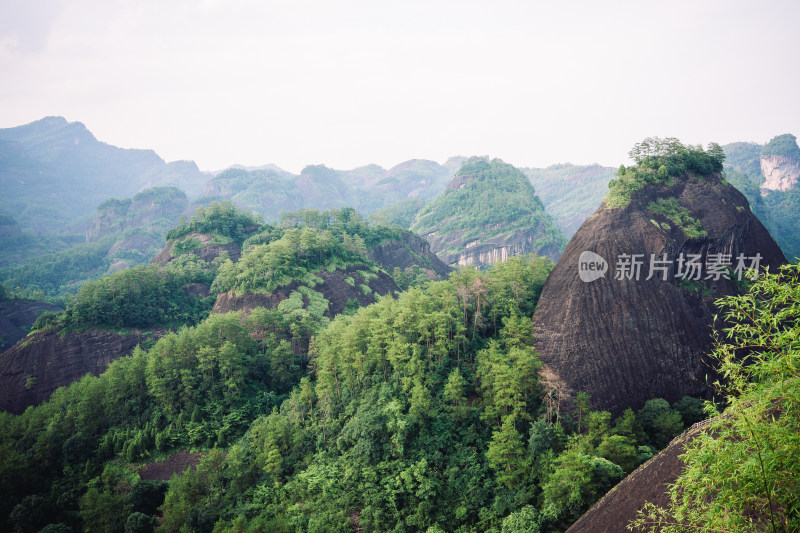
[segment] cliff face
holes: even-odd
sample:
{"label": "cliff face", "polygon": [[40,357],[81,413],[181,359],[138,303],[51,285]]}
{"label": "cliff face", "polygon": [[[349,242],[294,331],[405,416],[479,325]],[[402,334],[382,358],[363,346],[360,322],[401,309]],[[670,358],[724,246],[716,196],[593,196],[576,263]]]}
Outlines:
{"label": "cliff face", "polygon": [[777,191],[788,191],[795,187],[800,176],[800,162],[795,157],[779,155],[765,155],[760,158],[761,169],[766,181],[760,187],[764,196],[770,190]]}
{"label": "cliff face", "polygon": [[437,251],[439,257],[447,264],[464,266],[469,265],[483,266],[505,261],[508,257],[533,253],[540,256],[546,256],[556,261],[560,258],[561,252],[558,244],[552,243],[542,246],[536,246],[537,241],[546,237],[546,232],[541,228],[526,228],[512,231],[508,233],[485,238],[468,235],[468,230],[455,231],[441,236],[434,234],[426,235],[432,249]]}
{"label": "cliff face", "polygon": [[[736,269],[738,254],[743,254],[745,268],[760,253],[760,267],[773,270],[786,261],[781,251],[760,222],[752,214],[743,195],[715,174],[707,178],[676,178],[673,185],[651,185],[635,193],[628,207],[612,209],[603,204],[578,230],[545,284],[534,317],[538,351],[548,370],[564,383],[564,393],[589,392],[594,407],[618,414],[627,407],[640,408],[648,398],[661,397],[673,402],[685,395],[706,395],[705,376],[709,370],[702,356],[711,349],[711,326],[716,309],[714,299],[739,292],[736,281],[709,275],[708,263],[730,263],[729,268]],[[618,264],[631,264],[631,254],[641,254],[640,278],[636,279],[630,269],[619,279]],[[673,218],[679,211],[687,230],[665,215],[648,209],[655,205],[662,207],[672,205]],[[683,273],[696,277],[695,268],[686,266],[689,259],[700,265],[700,280],[680,278]],[[693,217],[707,234],[702,235],[686,216]],[[664,263],[655,263],[650,280],[651,257]]]}
{"label": "cliff face", "polygon": [[431,270],[438,276],[446,277],[453,269],[442,261],[432,251],[429,243],[416,235],[409,233],[405,233],[401,240],[394,240],[386,241],[368,250],[368,257],[389,272],[396,268],[403,270],[415,266]]}
{"label": "cliff face", "polygon": [[165,329],[149,333],[139,332],[123,335],[99,329],[89,329],[84,331],[61,334],[54,330],[35,333],[25,341],[0,354],[0,409],[19,414],[31,405],[37,405],[47,400],[56,388],[73,383],[87,373],[98,375],[103,372],[111,361],[130,354],[135,346],[149,339],[156,339],[165,333]]}

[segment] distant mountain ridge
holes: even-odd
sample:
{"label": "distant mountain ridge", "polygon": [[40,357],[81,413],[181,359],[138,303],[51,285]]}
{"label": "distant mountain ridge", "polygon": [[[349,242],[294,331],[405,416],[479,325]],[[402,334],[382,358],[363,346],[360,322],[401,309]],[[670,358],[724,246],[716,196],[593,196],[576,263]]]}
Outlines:
{"label": "distant mountain ridge", "polygon": [[764,145],[753,143],[732,143],[723,147],[726,155],[725,170],[725,177],[746,196],[753,212],[766,227],[790,260],[800,255],[800,188],[796,185],[800,177],[800,151],[794,135],[784,134],[775,137],[768,143]]}
{"label": "distant mountain ridge", "polygon": [[74,224],[75,220],[93,213],[97,206],[110,197],[131,196],[147,187],[172,185],[197,195],[205,178],[193,162],[165,163],[153,150],[123,149],[98,141],[81,122],[68,122],[62,117],[49,117],[26,125],[0,130],[0,187],[5,191],[0,201],[0,214],[10,215],[23,227],[41,234],[61,233]]}

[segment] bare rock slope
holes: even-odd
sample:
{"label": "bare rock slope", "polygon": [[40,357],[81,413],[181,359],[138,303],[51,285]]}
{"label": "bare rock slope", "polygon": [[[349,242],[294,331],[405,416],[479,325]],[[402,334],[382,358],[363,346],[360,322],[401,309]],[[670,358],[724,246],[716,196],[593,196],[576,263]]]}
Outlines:
{"label": "bare rock slope", "polygon": [[149,333],[139,331],[123,335],[109,331],[92,328],[82,331],[62,334],[55,330],[34,333],[23,342],[0,354],[0,408],[13,413],[22,413],[29,405],[37,405],[47,400],[57,388],[72,383],[88,373],[98,375],[106,369],[109,363],[132,352],[135,346],[149,339],[159,338],[166,330],[160,330]]}
{"label": "bare rock slope", "polygon": [[[725,275],[735,278],[739,253],[748,267],[754,258],[760,256],[760,267],[774,270],[785,261],[782,251],[751,212],[744,196],[724,181],[718,173],[705,178],[685,177],[675,179],[671,184],[649,185],[633,194],[630,204],[623,208],[610,208],[604,203],[578,230],[545,284],[534,317],[538,352],[555,382],[566,396],[583,390],[591,395],[593,407],[617,414],[629,406],[637,410],[650,398],[661,397],[673,402],[685,395],[700,396],[708,394],[704,379],[710,370],[702,356],[712,347],[711,326],[716,309],[714,299],[741,291],[734,278],[704,279],[711,273],[708,264],[729,262]],[[637,280],[632,269],[621,269],[626,275],[618,280],[618,264],[632,264],[632,254],[641,254],[642,263]],[[685,279],[696,275],[687,265],[690,258],[700,265],[700,280]],[[654,264],[665,269],[650,271],[650,257],[667,262]],[[583,261],[584,277],[600,276],[592,281],[583,281],[578,268]],[[582,255],[586,251],[598,256]]]}

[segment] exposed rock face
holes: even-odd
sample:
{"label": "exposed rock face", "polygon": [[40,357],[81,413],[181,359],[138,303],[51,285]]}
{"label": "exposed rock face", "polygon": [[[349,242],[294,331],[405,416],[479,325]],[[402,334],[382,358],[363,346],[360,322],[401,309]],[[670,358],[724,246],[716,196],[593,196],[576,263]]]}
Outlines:
{"label": "exposed rock face", "polygon": [[788,191],[795,187],[800,176],[800,161],[793,157],[778,155],[766,155],[760,157],[761,169],[766,180],[760,187],[762,191],[762,195],[766,194],[768,190],[783,191]]}
{"label": "exposed rock face", "polygon": [[432,270],[439,276],[447,276],[453,269],[442,261],[432,251],[428,242],[414,234],[406,233],[401,240],[390,240],[368,250],[368,255],[371,260],[377,263],[390,272],[395,268],[402,270],[416,265],[426,269]]}
{"label": "exposed rock face", "polygon": [[[540,228],[528,228],[513,231],[509,234],[505,234],[483,239],[479,237],[465,238],[468,230],[463,230],[450,233],[441,238],[433,234],[426,235],[433,249],[438,251],[438,255],[446,264],[463,266],[470,265],[483,266],[505,261],[508,257],[533,253],[540,256],[546,256],[556,261],[560,258],[561,254],[558,244],[552,243],[542,247],[535,247],[534,243],[545,236],[545,232]],[[455,254],[444,250],[464,248]]]}
{"label": "exposed rock face", "polygon": [[635,518],[637,512],[647,501],[663,507],[669,503],[668,490],[670,484],[674,483],[684,470],[684,465],[679,456],[684,453],[686,445],[701,434],[710,421],[705,421],[695,425],[676,438],[663,450],[630,474],[596,503],[568,529],[566,533],[628,533],[627,526],[628,522]]}
{"label": "exposed rock face", "polygon": [[[364,280],[361,272],[367,271],[365,267],[357,266],[351,266],[344,269],[338,269],[332,272],[322,270],[314,274],[324,281],[312,289],[321,293],[329,302],[329,309],[324,313],[327,317],[332,318],[343,311],[348,301],[355,298],[361,306],[376,302],[376,296],[400,291],[393,279],[384,272],[379,271],[374,279]],[[274,308],[282,301],[288,298],[299,285],[296,281],[286,286],[281,287],[269,294],[246,294],[239,296],[232,293],[223,293],[219,295],[211,313],[222,313],[239,310],[249,310],[257,307]],[[361,289],[360,284],[368,285],[370,291],[366,292]],[[353,281],[352,285],[348,282],[348,278]]]}
{"label": "exposed rock face", "polygon": [[[227,252],[231,260],[237,262],[241,256],[241,248],[234,242],[224,244],[212,243],[215,236],[193,232],[177,240],[181,242],[191,238],[199,240],[202,246],[201,247],[187,252],[195,255],[207,262],[211,262],[223,252]],[[178,257],[172,254],[172,250],[175,240],[170,240],[162,250],[150,262],[165,264]]]}
{"label": "exposed rock face", "polygon": [[37,405],[47,400],[56,388],[73,383],[87,373],[98,375],[105,370],[111,361],[130,354],[135,346],[149,339],[158,339],[166,330],[156,330],[151,333],[139,332],[123,335],[99,329],[89,329],[84,331],[61,334],[54,330],[35,333],[27,340],[0,354],[0,409],[19,414],[31,405]]}
{"label": "exposed rock face", "polygon": [[[739,292],[736,283],[723,278],[687,282],[676,276],[687,267],[679,262],[681,255],[688,261],[691,254],[699,255],[702,279],[709,274],[707,263],[713,262],[714,254],[726,254],[735,269],[739,253],[746,259],[744,267],[749,267],[753,257],[760,253],[760,268],[768,266],[774,271],[786,259],[763,225],[752,215],[743,195],[731,186],[723,184],[719,174],[705,178],[679,178],[671,185],[649,186],[635,193],[628,207],[612,209],[603,204],[578,230],[545,284],[534,317],[538,351],[548,370],[565,383],[570,393],[585,391],[591,395],[593,407],[618,414],[629,406],[638,410],[649,398],[662,397],[673,403],[685,395],[700,396],[706,394],[705,377],[709,369],[702,357],[712,347],[711,326],[716,309],[713,303],[716,298]],[[648,210],[648,205],[658,199],[674,198],[708,232],[705,237],[691,238],[675,223],[664,215]],[[625,254],[643,254],[640,279],[616,279],[618,261],[625,261]],[[579,261],[584,261],[584,274],[599,276],[598,270],[591,271],[583,251],[594,252],[607,262],[607,273],[594,281],[584,282],[579,274]],[[650,280],[650,257],[661,260],[666,253],[666,281],[662,280],[663,272],[655,269]]]}
{"label": "exposed rock face", "polygon": [[54,305],[44,302],[25,300],[9,300],[0,302],[0,353],[11,347],[27,335],[27,332],[41,313],[45,311],[60,311],[61,309]]}

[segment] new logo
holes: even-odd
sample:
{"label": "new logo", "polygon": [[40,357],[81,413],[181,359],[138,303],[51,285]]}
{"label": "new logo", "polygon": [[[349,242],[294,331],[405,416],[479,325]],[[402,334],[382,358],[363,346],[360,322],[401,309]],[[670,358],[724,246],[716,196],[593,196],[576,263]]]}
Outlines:
{"label": "new logo", "polygon": [[608,270],[608,265],[605,259],[596,253],[589,251],[583,251],[579,258],[579,275],[581,280],[588,283],[596,280],[604,276]]}

